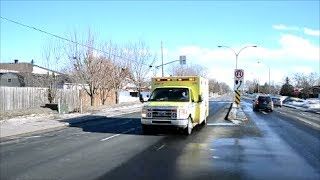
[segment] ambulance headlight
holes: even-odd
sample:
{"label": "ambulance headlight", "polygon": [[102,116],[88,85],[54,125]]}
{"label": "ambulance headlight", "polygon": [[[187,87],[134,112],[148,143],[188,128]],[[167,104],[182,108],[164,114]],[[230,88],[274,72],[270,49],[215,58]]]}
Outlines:
{"label": "ambulance headlight", "polygon": [[150,109],[143,108],[141,113],[141,117],[144,118],[152,118],[152,110]]}
{"label": "ambulance headlight", "polygon": [[178,110],[179,118],[180,119],[187,119],[189,114],[188,115],[188,110],[183,108]]}

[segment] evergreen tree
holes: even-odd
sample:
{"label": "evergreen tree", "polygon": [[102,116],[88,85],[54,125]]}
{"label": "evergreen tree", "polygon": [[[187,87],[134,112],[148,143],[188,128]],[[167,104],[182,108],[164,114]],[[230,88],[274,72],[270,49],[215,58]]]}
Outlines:
{"label": "evergreen tree", "polygon": [[288,77],[286,77],[286,83],[282,86],[280,91],[280,95],[285,96],[293,96],[294,88],[290,83],[290,81]]}

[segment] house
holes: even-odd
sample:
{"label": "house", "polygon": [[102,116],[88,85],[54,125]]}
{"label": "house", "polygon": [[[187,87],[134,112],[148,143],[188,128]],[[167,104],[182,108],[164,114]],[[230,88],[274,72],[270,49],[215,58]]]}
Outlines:
{"label": "house", "polygon": [[0,71],[0,86],[15,87],[24,87],[25,85],[23,78],[24,77],[19,74],[15,72],[9,72],[11,71],[3,72],[5,71]]}
{"label": "house", "polygon": [[316,86],[313,86],[312,89],[312,94],[314,98],[320,98],[320,85]]}
{"label": "house", "polygon": [[19,62],[16,58],[13,63],[0,63],[0,70],[6,70],[15,71],[19,73],[26,73],[39,74],[43,74],[45,75],[49,73],[50,74],[52,74],[56,76],[61,74],[62,73],[52,70],[51,70],[47,68],[36,65],[35,65],[33,60],[29,63],[23,62]]}
{"label": "house", "polygon": [[14,62],[12,63],[0,63],[0,86],[22,87],[46,87],[51,83],[50,81],[51,79],[56,80],[62,75],[62,73],[46,68],[36,65],[35,65],[33,59],[30,63],[26,63],[24,62],[20,63],[18,60],[14,60]]}

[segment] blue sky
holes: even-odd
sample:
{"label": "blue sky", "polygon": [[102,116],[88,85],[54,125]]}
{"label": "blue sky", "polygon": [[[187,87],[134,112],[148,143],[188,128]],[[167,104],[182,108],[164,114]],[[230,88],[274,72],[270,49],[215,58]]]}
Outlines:
{"label": "blue sky", "polygon": [[[165,52],[165,62],[177,59],[182,54],[187,55],[187,63],[200,64],[208,68],[211,77],[229,84],[233,84],[232,76],[235,65],[235,56],[230,49],[217,48],[217,45],[227,45],[237,51],[247,45],[257,45],[259,48],[248,48],[240,53],[237,66],[245,70],[245,79],[259,78],[262,83],[267,81],[268,69],[263,66],[256,66],[256,61],[262,61],[270,67],[272,80],[276,83],[282,81],[283,77],[298,72],[308,73],[313,72],[319,73],[320,69],[319,59],[320,53],[319,27],[320,5],[319,1],[289,1],[172,1],[75,1],[1,1],[1,16],[66,37],[74,31],[85,33],[90,28],[100,40],[105,41],[111,40],[118,43],[125,43],[141,39],[147,42],[152,50],[160,51],[160,42],[163,41]],[[12,62],[14,58],[29,63],[33,58],[37,64],[42,65],[42,48],[48,38],[45,34],[17,25],[1,19],[1,62]]]}

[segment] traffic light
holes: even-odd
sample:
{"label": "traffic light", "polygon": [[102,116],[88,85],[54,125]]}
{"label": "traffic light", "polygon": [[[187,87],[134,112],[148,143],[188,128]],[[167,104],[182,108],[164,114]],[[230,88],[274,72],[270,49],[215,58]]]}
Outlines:
{"label": "traffic light", "polygon": [[180,56],[180,57],[179,61],[180,59],[180,65],[185,65],[186,63],[186,56]]}

